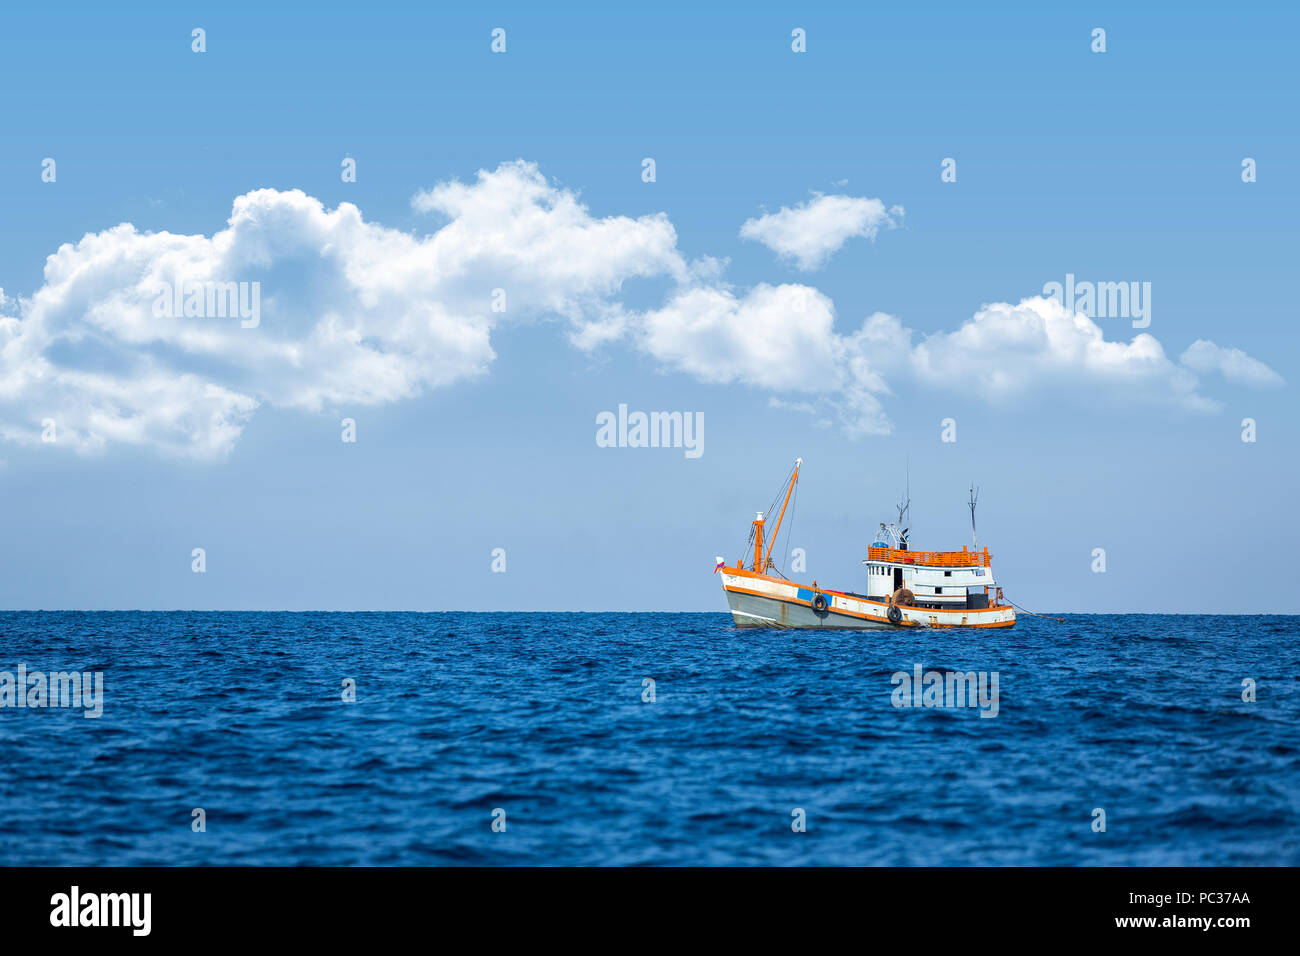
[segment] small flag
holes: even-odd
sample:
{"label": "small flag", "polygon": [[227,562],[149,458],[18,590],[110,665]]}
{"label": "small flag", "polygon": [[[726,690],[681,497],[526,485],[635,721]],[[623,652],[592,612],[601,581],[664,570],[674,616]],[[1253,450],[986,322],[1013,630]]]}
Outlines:
{"label": "small flag", "polygon": [[719,556],[715,558],[716,562],[714,573],[716,573],[724,568],[725,564],[725,559]]}

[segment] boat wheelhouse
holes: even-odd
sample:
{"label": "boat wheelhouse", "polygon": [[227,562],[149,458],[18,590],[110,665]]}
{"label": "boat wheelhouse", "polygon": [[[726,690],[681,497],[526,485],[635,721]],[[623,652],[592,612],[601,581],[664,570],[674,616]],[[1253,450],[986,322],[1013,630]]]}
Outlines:
{"label": "boat wheelhouse", "polygon": [[[724,591],[737,627],[869,629],[887,627],[1009,627],[1015,624],[1015,608],[1006,602],[994,577],[989,549],[930,552],[910,550],[904,520],[909,503],[900,506],[898,523],[881,524],[863,563],[866,567],[865,593],[841,591],[798,583],[786,577],[772,562],[772,552],[798,479],[802,459],[797,459],[784,491],[784,499],[774,527],[768,533],[764,516],[760,511],[752,524],[750,540],[753,551],[732,565],[717,557],[714,571],[721,574]],[[974,529],[975,494],[972,488],[971,509]]]}

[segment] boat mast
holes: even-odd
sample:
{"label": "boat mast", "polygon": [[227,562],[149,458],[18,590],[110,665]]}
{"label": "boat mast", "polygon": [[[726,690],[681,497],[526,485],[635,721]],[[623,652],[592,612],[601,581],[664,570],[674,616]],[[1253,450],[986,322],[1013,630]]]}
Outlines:
{"label": "boat mast", "polygon": [[976,530],[976,523],[975,516],[978,494],[979,489],[972,484],[970,490],[970,496],[968,504],[971,513],[972,531],[972,550],[978,550]]}
{"label": "boat mast", "polygon": [[[775,528],[770,536],[767,551],[764,557],[762,567],[759,573],[766,573],[772,549],[775,543],[792,492],[797,482],[799,469],[802,463],[802,458],[797,458],[788,488],[778,518]],[[761,538],[761,525],[758,532]]]}

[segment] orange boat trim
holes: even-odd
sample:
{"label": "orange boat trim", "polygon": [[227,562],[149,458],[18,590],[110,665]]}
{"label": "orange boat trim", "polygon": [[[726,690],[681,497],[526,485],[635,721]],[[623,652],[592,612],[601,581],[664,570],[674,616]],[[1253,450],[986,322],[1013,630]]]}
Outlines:
{"label": "orange boat trim", "polygon": [[929,552],[914,551],[883,547],[871,546],[868,550],[868,560],[910,565],[934,567],[991,567],[991,557],[986,546],[983,551]]}
{"label": "orange boat trim", "polygon": [[[733,585],[724,585],[724,590],[760,597],[782,602],[812,607],[812,603],[795,597],[779,597],[765,592]],[[909,608],[928,615],[937,614],[961,614],[969,616],[974,613],[1009,610],[1009,606],[996,605],[986,609]],[[832,613],[868,620],[890,623],[887,617],[858,612],[842,608],[832,608]],[[888,606],[884,603],[833,590],[818,588],[817,593],[834,595],[884,608]],[[1011,626],[1016,622],[1012,620],[961,625],[953,624],[944,624],[940,626],[993,627],[1004,627]],[[797,587],[795,583],[760,575],[755,575],[746,571],[745,576],[755,577]],[[897,626],[921,626],[913,621],[906,621]],[[735,573],[738,569],[724,569],[729,573]]]}

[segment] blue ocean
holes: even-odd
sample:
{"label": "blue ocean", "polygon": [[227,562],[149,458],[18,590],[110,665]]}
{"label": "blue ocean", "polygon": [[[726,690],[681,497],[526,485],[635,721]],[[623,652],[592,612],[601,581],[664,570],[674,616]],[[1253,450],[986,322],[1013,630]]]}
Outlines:
{"label": "blue ocean", "polygon": [[[58,671],[103,675],[97,717],[53,693],[0,706],[0,865],[1300,865],[1300,617],[1069,616],[1061,623],[1026,616],[1011,630],[829,632],[737,630],[726,613],[382,613],[0,612],[0,672],[26,671],[26,686]],[[997,706],[917,705],[898,676],[935,670],[997,675]]]}

